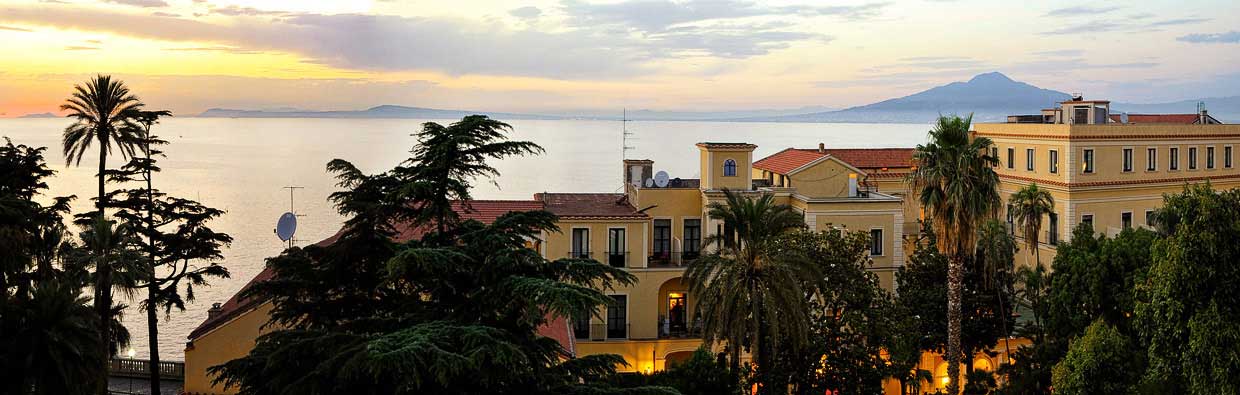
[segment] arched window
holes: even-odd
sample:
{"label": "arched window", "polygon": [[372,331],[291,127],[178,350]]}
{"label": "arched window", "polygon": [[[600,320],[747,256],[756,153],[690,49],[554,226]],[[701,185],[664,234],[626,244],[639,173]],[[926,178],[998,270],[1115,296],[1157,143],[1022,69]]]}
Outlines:
{"label": "arched window", "polygon": [[733,159],[728,159],[724,162],[723,175],[726,176],[736,176],[736,163]]}

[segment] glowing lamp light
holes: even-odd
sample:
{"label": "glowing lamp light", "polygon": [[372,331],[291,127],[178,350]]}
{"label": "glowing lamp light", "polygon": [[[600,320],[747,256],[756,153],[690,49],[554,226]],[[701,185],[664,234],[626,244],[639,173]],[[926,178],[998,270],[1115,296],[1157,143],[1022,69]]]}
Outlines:
{"label": "glowing lamp light", "polygon": [[653,370],[653,364],[649,363],[648,362],[645,366],[645,370],[644,368],[646,374],[652,374]]}
{"label": "glowing lamp light", "polygon": [[132,348],[128,348],[126,352],[126,356],[130,359],[132,359],[135,357],[136,353],[136,351],[131,347]]}
{"label": "glowing lamp light", "polygon": [[946,385],[950,383],[950,378],[948,377],[942,377],[941,380],[940,379],[942,385]]}

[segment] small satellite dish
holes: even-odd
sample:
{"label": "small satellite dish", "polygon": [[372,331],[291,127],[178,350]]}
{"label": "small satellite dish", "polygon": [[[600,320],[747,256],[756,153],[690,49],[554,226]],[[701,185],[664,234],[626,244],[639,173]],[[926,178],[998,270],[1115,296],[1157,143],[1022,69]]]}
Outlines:
{"label": "small satellite dish", "polygon": [[291,240],[296,230],[297,224],[296,215],[290,212],[286,212],[279,218],[275,232],[282,242]]}
{"label": "small satellite dish", "polygon": [[652,179],[646,179],[645,182],[645,186],[649,188],[652,187],[654,187],[654,180]]}
{"label": "small satellite dish", "polygon": [[667,187],[669,183],[669,178],[668,174],[664,171],[658,171],[654,177],[654,183],[656,187],[662,188]]}

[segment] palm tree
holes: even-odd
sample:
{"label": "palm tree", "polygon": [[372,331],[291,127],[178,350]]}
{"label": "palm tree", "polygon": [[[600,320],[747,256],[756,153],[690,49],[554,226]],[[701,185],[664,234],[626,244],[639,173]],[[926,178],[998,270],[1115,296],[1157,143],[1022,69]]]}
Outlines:
{"label": "palm tree", "polygon": [[106,380],[106,370],[98,361],[108,357],[101,353],[103,349],[98,343],[100,339],[96,335],[99,324],[92,309],[87,305],[88,298],[81,296],[81,289],[59,279],[51,279],[38,283],[17,319],[19,323],[17,332],[10,335],[22,343],[15,345],[22,349],[18,363],[24,373],[16,378],[22,383],[19,393],[40,394],[90,394],[102,385],[101,380]]}
{"label": "palm tree", "polygon": [[790,206],[775,203],[771,195],[766,194],[753,198],[736,191],[725,190],[726,203],[715,202],[708,205],[708,217],[723,222],[726,232],[708,237],[704,243],[720,246],[716,250],[691,263],[685,273],[692,293],[698,295],[697,312],[702,317],[704,341],[710,343],[717,339],[726,341],[735,366],[741,347],[756,350],[759,381],[773,367],[776,344],[794,348],[806,341],[808,324],[806,292],[801,283],[813,284],[820,280],[812,263],[784,254],[778,241],[785,234],[805,227],[803,217]]}
{"label": "palm tree", "polygon": [[914,154],[915,169],[908,177],[921,206],[926,209],[938,239],[937,247],[949,259],[948,272],[948,341],[946,355],[950,380],[947,392],[958,395],[960,389],[961,329],[961,299],[964,260],[974,253],[978,225],[995,215],[1001,200],[997,191],[998,177],[993,168],[999,161],[988,153],[992,143],[988,138],[972,136],[969,131],[972,117],[942,116],[929,133],[929,143],[916,146]]}
{"label": "palm tree", "polygon": [[1006,358],[1001,364],[1010,363],[1010,356],[1011,352],[1008,340],[1010,333],[1007,326],[1008,313],[1005,307],[1003,294],[1011,292],[1011,277],[1013,273],[1013,257],[1017,248],[1005,225],[997,219],[991,219],[983,224],[978,232],[977,252],[976,256],[980,261],[985,286],[994,290],[999,311],[1004,339]]}
{"label": "palm tree", "polygon": [[[133,155],[140,128],[133,121],[131,115],[143,105],[120,80],[113,80],[111,76],[99,75],[82,85],[76,85],[74,94],[59,108],[68,112],[67,117],[75,119],[75,123],[65,129],[62,140],[63,150],[67,164],[79,165],[92,144],[97,143],[99,151],[98,177],[97,214],[101,219],[107,206],[105,189],[107,156],[115,149],[124,157]],[[108,323],[112,309],[112,276],[107,264],[96,267],[94,307],[100,319],[101,340],[106,347],[110,338]],[[103,251],[97,251],[101,256]]]}
{"label": "palm tree", "polygon": [[1022,236],[1034,259],[1035,266],[1041,264],[1038,246],[1039,242],[1038,237],[1042,224],[1043,217],[1054,213],[1054,201],[1049,191],[1039,188],[1036,183],[1032,183],[1012,194],[1009,200],[1009,210],[1014,222],[1020,227]]}

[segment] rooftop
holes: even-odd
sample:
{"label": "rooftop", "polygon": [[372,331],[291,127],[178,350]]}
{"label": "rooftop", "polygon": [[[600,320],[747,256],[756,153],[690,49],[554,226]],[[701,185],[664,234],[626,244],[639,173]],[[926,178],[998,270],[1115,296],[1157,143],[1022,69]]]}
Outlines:
{"label": "rooftop", "polygon": [[[453,202],[454,209],[464,220],[475,220],[489,224],[507,212],[540,210],[544,209],[544,204],[536,200],[473,200],[465,204],[461,202]],[[261,304],[265,300],[250,298],[239,298],[240,291],[222,304],[218,310],[204,321],[187,336],[191,340],[196,339],[223,324]],[[566,320],[561,318],[550,321],[538,330],[541,335],[557,340],[568,353],[575,353],[575,346],[572,339],[571,330]],[[427,230],[411,227],[406,225],[397,227],[398,235],[393,239],[397,242],[404,242],[420,236]],[[240,289],[245,290],[254,284],[274,278],[275,273],[271,268],[265,268]],[[325,246],[332,244],[339,236],[340,231],[336,234],[314,245]]]}
{"label": "rooftop", "polygon": [[[1191,113],[1187,114],[1127,114],[1129,124],[1198,124],[1202,117],[1200,114]],[[1110,120],[1117,123],[1122,121],[1122,114],[1110,114]],[[1206,114],[1207,123],[1220,123],[1212,117]]]}
{"label": "rooftop", "polygon": [[700,142],[695,145],[704,148],[727,149],[746,149],[751,150],[757,148],[756,145],[747,143],[725,142]]}
{"label": "rooftop", "polygon": [[650,218],[646,214],[638,211],[628,200],[627,195],[620,193],[539,193],[534,195],[534,200],[541,202],[547,210],[563,218]]}
{"label": "rooftop", "polygon": [[914,148],[874,148],[840,149],[806,149],[789,148],[755,162],[752,167],[780,174],[784,174],[820,158],[829,155],[860,169],[901,168],[911,167]]}

